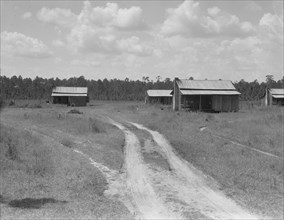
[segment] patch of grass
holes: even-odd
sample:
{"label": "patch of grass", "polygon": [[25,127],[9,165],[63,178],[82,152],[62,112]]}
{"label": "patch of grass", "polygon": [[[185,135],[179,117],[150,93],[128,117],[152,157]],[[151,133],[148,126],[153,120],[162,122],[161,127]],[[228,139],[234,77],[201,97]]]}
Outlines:
{"label": "patch of grass", "polygon": [[91,118],[90,116],[89,121],[89,126],[90,130],[94,133],[106,133],[106,128],[107,124],[104,122],[96,118]]}
{"label": "patch of grass", "polygon": [[32,136],[29,132],[25,131],[18,131],[14,129],[1,125],[0,137],[1,157],[1,172],[4,172],[4,170],[23,170],[29,174],[34,175],[38,175],[42,176],[53,173],[53,169],[52,169],[54,161],[52,159],[49,150],[43,146],[41,140]]}
{"label": "patch of grass", "polygon": [[8,105],[8,107],[13,108],[29,108],[33,109],[47,107],[47,103],[43,100],[6,100],[6,102]]}

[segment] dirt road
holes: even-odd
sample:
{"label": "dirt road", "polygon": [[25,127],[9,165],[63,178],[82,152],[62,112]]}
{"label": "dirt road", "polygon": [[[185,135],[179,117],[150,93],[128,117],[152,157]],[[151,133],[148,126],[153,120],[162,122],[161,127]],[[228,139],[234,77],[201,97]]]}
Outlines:
{"label": "dirt road", "polygon": [[[233,201],[227,197],[220,191],[211,189],[207,184],[203,176],[195,172],[195,168],[177,156],[173,151],[171,146],[161,133],[151,130],[139,124],[131,123],[139,129],[145,130],[151,134],[158,147],[160,147],[172,169],[171,175],[163,175],[162,172],[154,174],[152,178],[161,178],[157,181],[164,187],[158,187],[162,190],[165,186],[168,190],[176,192],[174,199],[187,204],[184,209],[193,210],[199,212],[208,218],[217,219],[259,219],[259,217],[250,213],[238,205]],[[169,193],[168,191],[163,193]]]}
{"label": "dirt road", "polygon": [[130,191],[136,207],[138,212],[136,217],[143,219],[178,219],[181,217],[176,214],[171,213],[165,206],[160,198],[158,197],[153,188],[150,180],[147,174],[147,168],[143,162],[141,157],[140,150],[140,144],[138,138],[131,132],[122,125],[111,120],[111,123],[115,125],[124,132],[126,140],[125,147],[125,164],[127,172],[127,186]]}

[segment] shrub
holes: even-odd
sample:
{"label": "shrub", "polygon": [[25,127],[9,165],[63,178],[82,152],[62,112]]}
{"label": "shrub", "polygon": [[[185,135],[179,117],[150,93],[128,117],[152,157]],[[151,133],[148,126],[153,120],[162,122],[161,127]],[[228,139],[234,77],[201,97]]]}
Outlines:
{"label": "shrub", "polygon": [[9,105],[10,106],[14,106],[15,104],[16,103],[12,100],[10,100]]}
{"label": "shrub", "polygon": [[69,148],[72,148],[74,144],[71,140],[67,139],[63,139],[61,142],[61,144]]}
{"label": "shrub", "polygon": [[11,137],[8,137],[7,139],[7,143],[6,143],[8,148],[7,149],[6,153],[5,154],[6,157],[11,160],[15,160],[18,159],[18,152],[15,142],[14,144]]}
{"label": "shrub", "polygon": [[80,111],[76,109],[73,109],[71,110],[67,113],[72,114],[83,114],[83,112],[80,112]]}

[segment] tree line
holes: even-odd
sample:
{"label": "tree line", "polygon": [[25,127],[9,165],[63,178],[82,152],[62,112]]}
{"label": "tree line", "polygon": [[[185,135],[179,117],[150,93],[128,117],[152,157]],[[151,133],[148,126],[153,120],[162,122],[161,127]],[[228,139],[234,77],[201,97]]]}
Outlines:
{"label": "tree line", "polygon": [[[139,101],[145,100],[145,92],[149,89],[173,89],[173,82],[169,77],[162,80],[160,76],[157,77],[155,81],[149,79],[149,77],[144,77],[140,80],[130,80],[128,77],[123,80],[117,79],[89,80],[84,78],[84,76],[74,77],[68,79],[50,78],[49,79],[38,77],[33,79],[29,78],[23,78],[20,76],[12,76],[11,78],[4,76],[0,76],[0,92],[1,98],[5,100],[14,99],[49,99],[53,88],[57,86],[65,86],[88,87],[89,98],[96,100],[116,100]],[[256,80],[252,82],[248,82],[243,79],[233,83],[238,91],[241,93],[240,100],[249,101],[261,99],[264,95],[267,88],[284,88],[284,77],[278,81],[274,80],[272,75],[268,75],[265,82],[259,82]],[[193,77],[188,78],[193,80]]]}

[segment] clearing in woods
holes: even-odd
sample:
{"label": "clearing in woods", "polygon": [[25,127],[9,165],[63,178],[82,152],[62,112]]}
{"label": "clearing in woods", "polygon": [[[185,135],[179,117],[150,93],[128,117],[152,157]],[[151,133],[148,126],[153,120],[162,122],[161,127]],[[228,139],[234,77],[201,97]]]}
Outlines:
{"label": "clearing in woods", "polygon": [[[53,109],[50,114],[44,113],[44,110],[37,110],[37,114],[21,110],[9,115],[5,112],[2,124],[8,126],[30,131],[34,135],[48,140],[52,143],[58,143],[63,151],[65,146],[71,156],[71,151],[92,165],[103,174],[108,184],[101,199],[105,196],[107,200],[102,200],[101,205],[107,207],[112,200],[116,207],[122,207],[118,200],[127,208],[129,212],[120,213],[122,218],[151,219],[270,219],[259,214],[255,214],[224,194],[221,190],[209,184],[206,175],[176,154],[168,140],[160,133],[150,129],[141,124],[115,118],[111,119],[109,114],[100,111],[84,110],[84,115],[76,116],[67,116],[62,113],[57,121],[45,120],[59,110]],[[125,137],[121,155],[114,151],[109,151],[99,144],[98,140],[106,141],[114,128]],[[167,168],[147,162],[144,152],[147,147],[154,151],[168,164]],[[81,131],[81,137],[72,126],[67,129],[67,125],[71,124],[72,119]],[[113,156],[106,158],[111,153],[115,153],[122,158],[118,161],[112,161]],[[90,119],[93,124],[86,129],[84,123]],[[112,208],[113,218],[120,209]],[[73,199],[77,202],[83,201],[75,199],[66,195],[66,200]],[[96,134],[86,132],[85,129],[95,130]],[[106,127],[103,123],[107,124],[115,127]],[[24,115],[14,117],[15,113]],[[88,218],[92,216],[91,212],[88,212]],[[140,137],[142,131],[145,139]],[[120,139],[112,139],[117,137],[110,138],[115,141]],[[65,112],[61,108],[59,112]],[[20,126],[16,125],[21,121]],[[94,121],[97,127],[94,128]],[[84,217],[82,213],[79,217]],[[91,203],[91,200],[86,202]]]}

